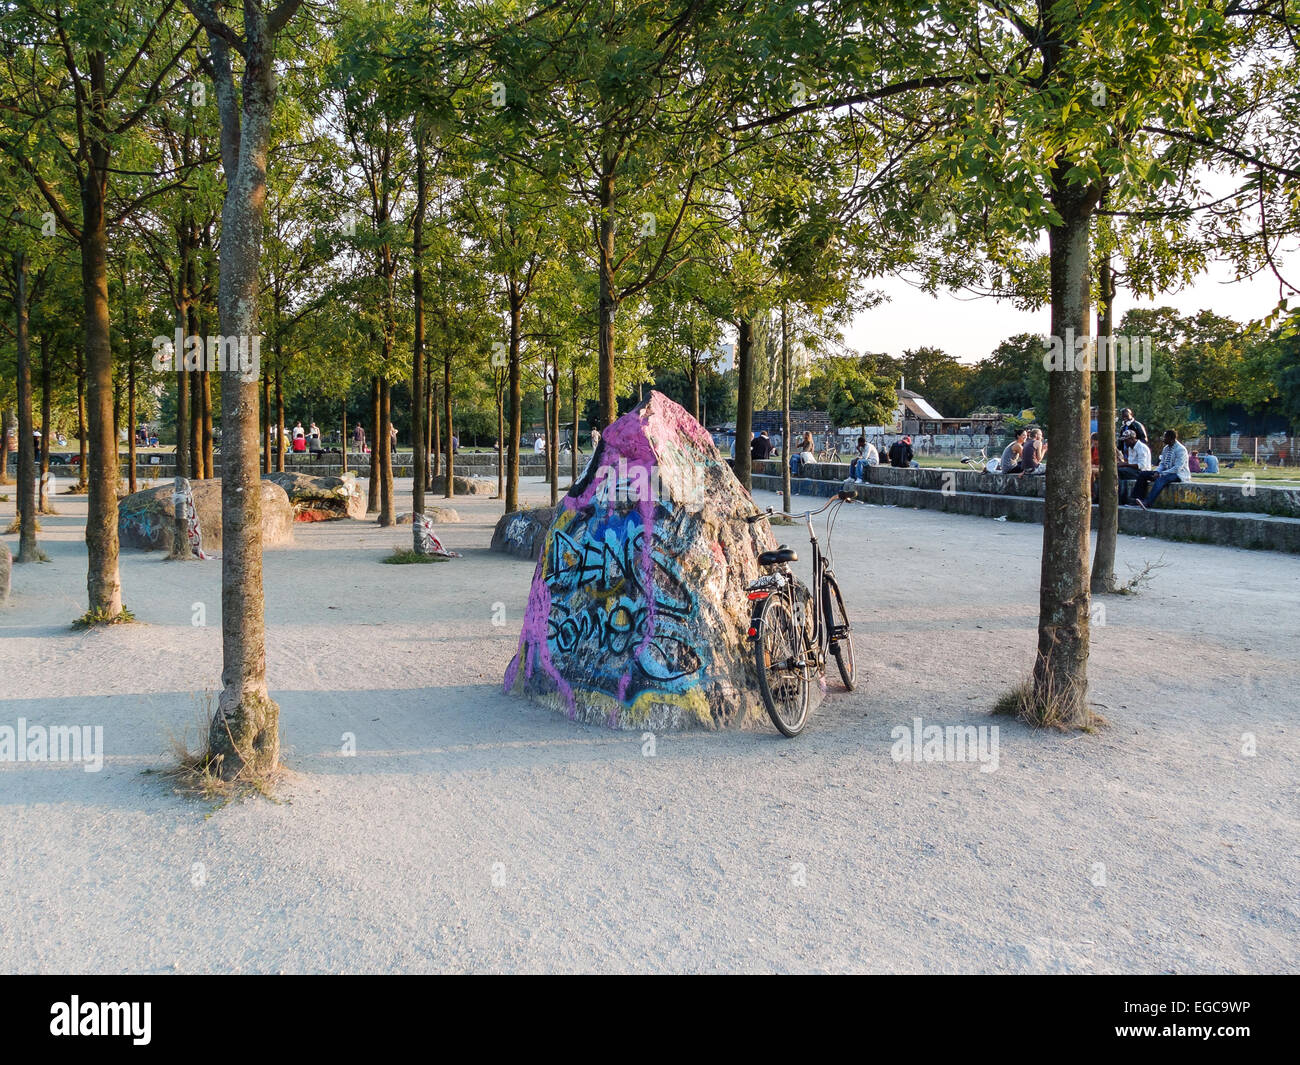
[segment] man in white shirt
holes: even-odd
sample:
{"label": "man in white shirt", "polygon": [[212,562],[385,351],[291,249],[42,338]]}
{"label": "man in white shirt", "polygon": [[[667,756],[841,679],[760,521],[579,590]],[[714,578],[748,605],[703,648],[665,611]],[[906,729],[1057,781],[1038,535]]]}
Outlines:
{"label": "man in white shirt", "polygon": [[1164,435],[1164,445],[1159,465],[1154,472],[1155,478],[1151,488],[1144,500],[1140,494],[1136,496],[1138,504],[1145,509],[1150,507],[1167,485],[1175,481],[1188,482],[1192,480],[1189,465],[1189,455],[1185,446],[1179,442],[1176,431],[1170,428]]}
{"label": "man in white shirt", "polygon": [[1130,505],[1133,501],[1139,484],[1144,492],[1149,481],[1154,479],[1154,474],[1144,478],[1142,473],[1151,471],[1151,455],[1149,447],[1137,437],[1136,430],[1130,429],[1124,433],[1123,445],[1127,460],[1118,465],[1119,485],[1119,501],[1121,505]]}

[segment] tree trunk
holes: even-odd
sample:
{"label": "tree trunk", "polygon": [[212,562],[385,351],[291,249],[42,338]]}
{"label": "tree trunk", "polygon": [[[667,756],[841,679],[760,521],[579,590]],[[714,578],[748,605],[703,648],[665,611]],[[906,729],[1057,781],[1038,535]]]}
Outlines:
{"label": "tree trunk", "polygon": [[1062,346],[1062,365],[1049,374],[1048,420],[1052,444],[1047,466],[1037,654],[1033,674],[1033,716],[1041,723],[1057,723],[1068,729],[1090,722],[1087,699],[1087,663],[1089,643],[1090,451],[1089,410],[1089,370],[1079,367],[1075,340],[1089,334],[1090,270],[1089,241],[1095,194],[1087,187],[1067,186],[1063,168],[1056,173],[1052,200],[1063,222],[1049,230],[1052,338]]}
{"label": "tree trunk", "polygon": [[503,441],[507,449],[506,487],[505,492],[504,513],[511,513],[519,509],[520,448],[522,435],[520,325],[520,300],[511,291],[508,348],[508,441]]}
{"label": "tree trunk", "polygon": [[789,458],[789,443],[791,436],[790,399],[791,399],[787,309],[783,302],[781,310],[781,385],[782,407],[782,438],[783,444],[781,460],[782,474],[783,509],[788,513],[792,509],[791,469]]}
{"label": "tree trunk", "polygon": [[504,499],[505,481],[505,455],[506,451],[504,429],[504,388],[498,388],[496,392],[497,422],[497,469],[498,475],[497,498]]}
{"label": "tree trunk", "polygon": [[617,308],[614,273],[615,229],[612,208],[614,193],[614,178],[612,161],[606,158],[599,186],[598,249],[599,299],[598,310],[598,345],[600,428],[602,432],[617,418],[615,378],[614,320]]}
{"label": "tree trunk", "polygon": [[14,252],[12,263],[15,282],[18,424],[18,455],[16,503],[19,517],[20,546],[16,561],[22,563],[42,561],[44,557],[37,544],[36,460],[34,439],[33,406],[30,365],[31,359],[29,330],[27,281],[28,261],[26,251]]}
{"label": "tree trunk", "polygon": [[[209,754],[223,778],[230,779],[246,768],[259,775],[274,769],[279,757],[279,709],[267,690],[262,556],[261,483],[258,465],[258,389],[256,375],[244,381],[238,367],[221,373],[223,419],[222,522],[222,590],[223,686],[209,736]],[[274,36],[261,5],[252,0],[244,5],[246,62],[241,98],[237,99],[226,41],[210,27],[208,33],[222,125],[222,151],[227,187],[223,206],[218,304],[221,335],[260,344],[258,309],[260,252],[266,194],[266,166],[275,93]]]}
{"label": "tree trunk", "polygon": [[382,474],[379,455],[380,441],[379,437],[381,417],[381,404],[380,385],[378,377],[371,377],[371,430],[372,436],[369,460],[367,513],[377,513],[380,506],[380,481]]}
{"label": "tree trunk", "polygon": [[15,416],[12,408],[6,407],[0,410],[0,485],[8,485],[10,482],[7,471],[8,456],[10,451],[9,430]]}
{"label": "tree trunk", "polygon": [[82,218],[81,263],[84,302],[83,333],[87,371],[90,454],[90,468],[87,523],[85,535],[88,557],[87,589],[90,614],[101,620],[116,619],[123,610],[119,572],[118,509],[119,462],[113,422],[113,358],[111,349],[107,275],[107,243],[104,208],[108,160],[108,147],[99,143],[91,147],[91,164],[81,185]]}
{"label": "tree trunk", "polygon": [[348,447],[347,402],[345,397],[341,406],[341,422],[342,426],[341,445],[341,473],[348,473]]}
{"label": "tree trunk", "polygon": [[273,415],[271,404],[269,375],[264,369],[261,375],[261,406],[264,413],[264,419],[262,429],[262,449],[263,453],[261,469],[263,473],[272,473],[271,430]]}
{"label": "tree trunk", "polygon": [[694,353],[692,353],[691,368],[692,404],[693,417],[697,420],[697,422],[701,421],[700,398],[700,370],[699,365],[694,358]]}
{"label": "tree trunk", "polygon": [[[748,492],[751,488],[751,466],[750,443],[752,434],[753,390],[753,325],[747,318],[742,318],[738,324],[737,358],[738,386],[734,470],[737,477]],[[783,450],[789,449],[786,441]]]}
{"label": "tree trunk", "polygon": [[386,377],[380,379],[380,429],[382,445],[373,452],[380,460],[380,508],[377,520],[378,526],[385,527],[395,524],[396,520],[393,493],[393,464],[394,450],[392,436],[391,403],[391,387]]}
{"label": "tree trunk", "polygon": [[1118,468],[1116,452],[1116,370],[1112,344],[1115,283],[1111,256],[1108,252],[1099,261],[1099,275],[1098,354],[1103,350],[1101,338],[1105,338],[1105,361],[1096,373],[1095,385],[1098,396],[1098,414],[1099,454],[1098,493],[1099,513],[1095,551],[1091,575],[1091,592],[1095,594],[1114,593],[1117,588],[1114,570],[1118,524]]}
{"label": "tree trunk", "polygon": [[274,373],[274,385],[276,409],[276,472],[285,472],[285,422],[281,371],[278,361]]}
{"label": "tree trunk", "polygon": [[88,487],[88,440],[86,414],[86,377],[84,367],[84,353],[79,352],[77,362],[77,391],[79,455],[78,488],[84,492]]}
{"label": "tree trunk", "polygon": [[571,485],[578,480],[579,468],[579,386],[578,363],[574,355],[571,371],[571,409],[572,431],[571,464]]}
{"label": "tree trunk", "polygon": [[[182,351],[175,351],[177,372],[176,427],[176,437],[174,481],[174,494],[184,480],[193,476],[190,468],[189,413],[189,373],[181,365]],[[192,554],[188,540],[188,522],[183,508],[174,503],[172,548],[168,558],[175,560],[190,560]],[[182,295],[177,308],[176,322],[183,339],[187,324],[188,301],[185,295],[184,283],[185,273],[183,267],[180,288]]]}
{"label": "tree trunk", "polygon": [[449,350],[444,354],[443,365],[443,417],[446,447],[445,482],[445,498],[454,497],[454,461],[452,399],[452,357]]}
{"label": "tree trunk", "polygon": [[40,341],[41,363],[41,422],[42,444],[39,465],[38,514],[51,514],[55,512],[49,496],[49,481],[50,453],[52,437],[51,424],[51,371],[48,334],[42,332]]}
{"label": "tree trunk", "polygon": [[136,382],[134,353],[130,349],[128,340],[127,357],[127,396],[128,418],[128,479],[130,493],[137,491],[137,441],[136,426],[137,422],[136,405]]}
{"label": "tree trunk", "polygon": [[[416,129],[416,202],[413,223],[413,243],[412,247],[413,275],[414,329],[411,386],[411,413],[410,434],[413,453],[412,462],[412,511],[416,514],[424,513],[428,462],[425,423],[426,400],[425,395],[424,345],[425,341],[423,259],[424,249],[424,225],[427,202],[427,173],[422,130]],[[418,526],[412,521],[414,545],[417,550],[422,541]]]}
{"label": "tree trunk", "polygon": [[431,456],[430,466],[426,488],[426,493],[433,490],[433,480],[439,473],[441,466],[440,407],[438,400],[438,390],[434,385],[432,376],[431,363],[426,362],[427,389],[426,431],[428,438],[428,451]]}
{"label": "tree trunk", "polygon": [[[206,478],[215,478],[212,393],[211,392],[211,372],[205,369],[200,376],[201,400],[203,465]],[[254,388],[254,409],[256,409],[256,388]],[[256,426],[253,437],[256,439]]]}
{"label": "tree trunk", "polygon": [[[558,353],[554,356],[552,367],[551,401],[549,411],[549,424],[550,446],[548,450],[548,477],[550,484],[550,504],[553,508],[558,502],[559,434],[559,406],[560,402],[558,382],[559,372],[559,359]],[[574,442],[576,448],[576,436]]]}

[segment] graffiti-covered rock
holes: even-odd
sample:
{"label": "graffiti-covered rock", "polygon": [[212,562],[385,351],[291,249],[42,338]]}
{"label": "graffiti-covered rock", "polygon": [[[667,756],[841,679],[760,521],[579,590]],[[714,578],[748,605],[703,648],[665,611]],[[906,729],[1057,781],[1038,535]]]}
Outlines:
{"label": "graffiti-covered rock", "polygon": [[495,527],[490,546],[492,550],[535,561],[539,558],[542,546],[556,513],[556,508],[545,507],[533,509],[516,511],[502,516]]}
{"label": "graffiti-covered rock", "polygon": [[263,479],[277,484],[285,490],[293,508],[296,521],[309,522],[348,519],[364,519],[366,511],[366,497],[359,487],[354,473],[348,472],[338,476],[312,476],[296,472],[287,471],[262,474]]}
{"label": "graffiti-covered rock", "polygon": [[749,604],[743,586],[758,574],[757,554],[775,545],[766,523],[745,523],[755,506],[702,427],[683,408],[654,391],[644,403],[609,426],[585,470],[558,507],[541,546],[517,652],[505,676],[505,689],[528,695],[577,719],[626,729],[734,726],[761,710],[747,629]]}
{"label": "graffiti-covered rock", "polygon": [[[118,526],[121,547],[129,549],[171,551],[174,528],[173,505],[173,483],[169,480],[165,485],[136,492],[119,501]],[[262,495],[262,544],[264,548],[290,545],[293,541],[294,510],[284,489],[270,481],[264,479],[261,483]],[[221,479],[191,481],[194,506],[204,552],[220,553],[222,540],[221,515]]]}

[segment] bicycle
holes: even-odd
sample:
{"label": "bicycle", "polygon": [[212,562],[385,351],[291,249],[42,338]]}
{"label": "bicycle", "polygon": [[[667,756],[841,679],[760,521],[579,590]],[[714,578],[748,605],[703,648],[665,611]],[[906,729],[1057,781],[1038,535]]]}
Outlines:
{"label": "bicycle", "polygon": [[816,454],[818,463],[839,463],[841,460],[841,455],[837,445],[833,442],[828,442],[824,448]]}
{"label": "bicycle", "polygon": [[828,650],[835,659],[845,691],[855,690],[856,672],[850,625],[840,588],[833,574],[829,554],[823,554],[812,519],[833,507],[827,519],[826,544],[829,553],[835,519],[842,504],[857,498],[854,492],[840,491],[819,510],[793,514],[768,510],[745,519],[751,524],[777,514],[807,523],[812,550],[813,578],[812,592],[790,571],[789,564],[798,560],[797,552],[786,545],[759,554],[759,565],[770,571],[746,585],[746,594],[752,605],[748,637],[753,638],[760,693],[771,720],[784,736],[794,738],[804,729],[809,711],[811,683],[825,674]]}

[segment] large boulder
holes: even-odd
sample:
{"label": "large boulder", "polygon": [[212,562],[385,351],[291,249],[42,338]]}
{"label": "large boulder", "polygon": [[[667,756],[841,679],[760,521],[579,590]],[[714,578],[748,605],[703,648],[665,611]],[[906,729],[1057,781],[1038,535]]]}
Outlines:
{"label": "large boulder", "polygon": [[547,534],[554,519],[557,507],[546,507],[517,511],[504,515],[497,521],[489,549],[534,561],[538,560]]}
{"label": "large boulder", "polygon": [[[120,543],[123,548],[171,551],[174,527],[173,494],[174,482],[169,480],[155,487],[133,493],[119,502],[118,526]],[[285,546],[293,543],[294,510],[284,489],[268,479],[261,482],[262,496],[262,544],[264,548]],[[215,553],[221,551],[221,479],[191,481],[192,493],[204,552]]]}
{"label": "large boulder", "polygon": [[[497,481],[478,477],[467,477],[453,474],[453,495],[483,495],[492,496],[496,494],[497,488]],[[433,478],[431,494],[445,494],[446,478],[443,474]]]}
{"label": "large boulder", "polygon": [[[459,514],[455,509],[447,507],[425,506],[424,516],[428,521],[437,524],[457,523],[461,521]],[[398,515],[396,520],[399,525],[412,523],[414,518],[413,513],[407,512]]]}
{"label": "large boulder", "polygon": [[313,476],[296,472],[287,471],[263,474],[263,479],[277,484],[284,489],[293,508],[295,521],[308,522],[339,520],[348,518],[361,519],[365,518],[367,500],[357,484],[355,474],[350,472],[337,476]]}
{"label": "large boulder", "polygon": [[527,695],[581,720],[627,729],[730,726],[762,713],[747,626],[750,608],[743,587],[759,573],[756,554],[775,545],[768,524],[743,521],[756,507],[704,430],[683,408],[654,391],[645,402],[609,426],[585,471],[562,501],[547,532],[534,575],[517,653],[506,672],[505,689]]}
{"label": "large boulder", "polygon": [[0,542],[0,604],[6,603],[11,589],[12,555],[10,549],[6,544]]}

